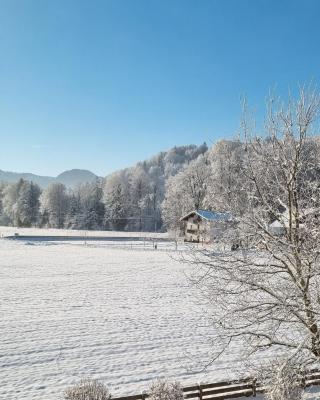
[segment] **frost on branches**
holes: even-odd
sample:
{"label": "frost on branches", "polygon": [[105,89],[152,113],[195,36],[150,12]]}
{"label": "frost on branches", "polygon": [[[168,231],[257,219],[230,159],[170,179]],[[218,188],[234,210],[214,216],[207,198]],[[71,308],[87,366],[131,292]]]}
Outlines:
{"label": "frost on branches", "polygon": [[299,360],[298,361],[295,357],[283,362],[283,361],[278,360],[260,370],[259,373],[258,380],[263,387],[264,387],[266,400],[299,400],[303,398],[305,376],[303,367],[301,368]]}
{"label": "frost on branches", "polygon": [[177,382],[171,382],[167,380],[163,379],[164,380],[160,380],[153,382],[149,389],[149,397],[147,397],[151,400],[183,400],[183,392],[181,387],[179,383]]}
{"label": "frost on branches", "polygon": [[320,300],[320,266],[319,261],[320,245],[320,139],[315,135],[314,128],[319,113],[320,102],[318,93],[302,89],[297,100],[290,99],[286,105],[271,99],[268,108],[264,132],[258,135],[246,116],[242,123],[244,138],[240,182],[232,195],[234,204],[239,201],[240,205],[231,210],[238,222],[236,229],[230,229],[221,240],[218,252],[207,251],[195,252],[187,260],[196,266],[192,279],[207,301],[215,329],[219,333],[214,344],[217,358],[233,341],[241,342],[244,348],[251,353],[271,347],[282,350],[287,354],[299,350],[307,360],[320,360],[320,330],[319,326]]}
{"label": "frost on branches", "polygon": [[111,396],[108,390],[104,384],[95,380],[89,379],[82,379],[79,383],[73,386],[66,389],[64,393],[64,399],[67,400],[110,400]]}

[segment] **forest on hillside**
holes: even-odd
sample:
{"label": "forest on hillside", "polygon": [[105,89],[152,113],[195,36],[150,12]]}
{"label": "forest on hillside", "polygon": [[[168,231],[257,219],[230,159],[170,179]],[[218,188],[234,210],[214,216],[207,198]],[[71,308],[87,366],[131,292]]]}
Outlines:
{"label": "forest on hillside", "polygon": [[167,182],[208,152],[207,144],[199,146],[193,145],[176,147],[166,152],[162,152],[146,161],[140,162],[133,167],[118,171],[106,177],[84,184],[80,184],[73,188],[68,188],[60,182],[53,182],[47,187],[43,189],[32,181],[21,179],[14,183],[0,182],[0,224],[21,227],[41,227],[74,229],[103,230],[161,231],[166,229],[166,222],[163,217],[162,207],[166,194]]}
{"label": "forest on hillside", "polygon": [[[174,148],[166,152],[162,152],[146,161],[140,162],[133,167],[118,171],[106,177],[87,184],[82,184],[72,189],[68,189],[61,183],[53,183],[43,190],[35,183],[22,179],[12,184],[4,183],[0,184],[0,224],[21,227],[40,227],[97,230],[160,231],[175,229],[181,216],[194,209],[207,209],[217,211],[231,211],[235,216],[244,214],[247,207],[247,194],[251,189],[246,190],[247,181],[245,167],[248,154],[246,145],[239,140],[221,140],[209,148],[204,144],[200,146],[191,145]],[[319,152],[319,138],[315,136],[309,138],[309,147]],[[266,152],[270,144],[266,138],[260,145]],[[257,170],[262,166],[256,165]]]}

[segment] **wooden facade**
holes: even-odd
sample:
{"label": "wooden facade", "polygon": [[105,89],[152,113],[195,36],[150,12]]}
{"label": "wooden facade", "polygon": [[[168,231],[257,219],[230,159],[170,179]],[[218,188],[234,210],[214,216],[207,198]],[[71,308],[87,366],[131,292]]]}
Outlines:
{"label": "wooden facade", "polygon": [[182,217],[180,220],[180,236],[184,238],[184,241],[189,242],[204,243],[208,243],[215,239],[218,236],[226,229],[226,225],[230,224],[232,221],[232,217],[230,213],[224,213],[216,212],[205,210],[195,210]]}

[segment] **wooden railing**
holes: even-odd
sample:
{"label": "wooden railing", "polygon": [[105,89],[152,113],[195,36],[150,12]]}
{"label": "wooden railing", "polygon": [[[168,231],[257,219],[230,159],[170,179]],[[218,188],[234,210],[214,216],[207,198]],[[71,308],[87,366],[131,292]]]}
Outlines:
{"label": "wooden railing", "polygon": [[[191,386],[183,387],[184,399],[215,400],[223,400],[244,397],[256,397],[257,394],[265,392],[265,388],[253,378],[246,378],[246,379],[230,381],[222,381],[214,383],[200,384]],[[307,387],[315,385],[320,385],[320,370],[316,369],[306,372],[302,380],[301,384],[303,387]],[[112,400],[144,400],[149,397],[147,393],[143,393],[141,394],[112,398]]]}

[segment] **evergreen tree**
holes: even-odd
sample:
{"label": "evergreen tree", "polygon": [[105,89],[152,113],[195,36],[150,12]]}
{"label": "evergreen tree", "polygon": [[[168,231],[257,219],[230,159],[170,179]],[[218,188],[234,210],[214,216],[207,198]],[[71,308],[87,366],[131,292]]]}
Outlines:
{"label": "evergreen tree", "polygon": [[127,224],[125,204],[125,200],[121,185],[119,182],[105,197],[106,211],[106,224],[110,229],[115,230],[124,230]]}

